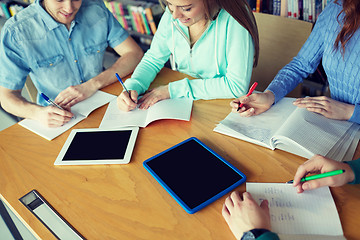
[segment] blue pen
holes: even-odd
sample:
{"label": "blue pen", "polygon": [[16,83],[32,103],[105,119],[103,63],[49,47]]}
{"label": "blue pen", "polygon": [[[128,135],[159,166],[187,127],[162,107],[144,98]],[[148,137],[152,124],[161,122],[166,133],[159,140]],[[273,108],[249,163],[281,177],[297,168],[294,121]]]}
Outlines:
{"label": "blue pen", "polygon": [[132,99],[130,95],[130,93],[125,86],[121,78],[118,74],[119,73],[115,73],[116,76],[119,81],[127,93],[128,93],[129,97],[131,100],[132,101],[135,103]]}
{"label": "blue pen", "polygon": [[43,93],[41,93],[41,97],[47,102],[52,105],[55,106],[60,109],[64,110],[62,107],[57,104]]}

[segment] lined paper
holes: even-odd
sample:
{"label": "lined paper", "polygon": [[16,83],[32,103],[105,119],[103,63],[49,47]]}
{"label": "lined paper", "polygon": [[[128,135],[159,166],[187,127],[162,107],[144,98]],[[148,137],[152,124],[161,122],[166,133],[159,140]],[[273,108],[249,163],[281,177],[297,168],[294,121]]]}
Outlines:
{"label": "lined paper", "polygon": [[259,203],[266,198],[269,203],[272,230],[277,233],[282,234],[290,234],[299,235],[303,234],[308,235],[319,235],[342,236],[343,234],[341,224],[334,201],[331,195],[329,187],[324,187],[310,191],[306,191],[300,194],[297,193],[295,188],[290,184],[280,183],[246,183],[247,192],[251,193],[255,200]]}

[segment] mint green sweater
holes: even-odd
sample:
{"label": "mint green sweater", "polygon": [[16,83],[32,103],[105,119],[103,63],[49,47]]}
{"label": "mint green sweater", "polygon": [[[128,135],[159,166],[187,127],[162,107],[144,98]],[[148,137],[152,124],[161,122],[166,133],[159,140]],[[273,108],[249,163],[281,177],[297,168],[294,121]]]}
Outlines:
{"label": "mint green sweater", "polygon": [[145,92],[158,73],[171,56],[174,62],[173,69],[189,75],[197,79],[190,80],[187,78],[170,83],[169,88],[170,98],[188,97],[195,100],[200,99],[233,98],[246,94],[248,89],[251,76],[254,56],[254,46],[252,38],[248,31],[243,27],[228,13],[225,10],[221,9],[216,18],[212,20],[207,28],[197,42],[191,48],[188,28],[182,24],[179,20],[173,18],[167,8],[161,19],[156,33],[152,41],[150,49],[148,50],[130,78],[124,83],[128,90],[136,90],[139,95]]}

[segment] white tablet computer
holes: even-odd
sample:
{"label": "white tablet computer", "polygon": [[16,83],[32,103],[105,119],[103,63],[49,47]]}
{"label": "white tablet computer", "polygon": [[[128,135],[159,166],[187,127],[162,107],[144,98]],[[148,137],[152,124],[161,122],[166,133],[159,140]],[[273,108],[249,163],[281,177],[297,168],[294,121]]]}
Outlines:
{"label": "white tablet computer", "polygon": [[114,129],[91,129],[93,128],[85,129],[76,129],[72,130],[69,136],[55,161],[54,165],[83,165],[106,164],[126,164],[130,162],[131,157],[139,129],[138,127],[126,127],[128,128]]}

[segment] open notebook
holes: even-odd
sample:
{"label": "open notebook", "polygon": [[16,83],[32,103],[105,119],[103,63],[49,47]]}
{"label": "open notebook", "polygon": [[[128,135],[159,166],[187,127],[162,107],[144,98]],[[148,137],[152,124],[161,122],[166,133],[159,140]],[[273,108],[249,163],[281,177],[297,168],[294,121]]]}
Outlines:
{"label": "open notebook", "polygon": [[[359,129],[359,125],[352,122],[335,120],[329,119],[319,114],[313,113],[303,108],[298,108],[292,104],[294,98],[284,98],[267,111],[259,115],[251,117],[242,117],[237,113],[232,112],[222,121],[217,125],[214,131],[237,138],[266,147],[272,149],[281,149],[306,158],[309,158],[315,154],[319,154],[330,157],[341,162],[346,155],[351,158],[346,160],[352,160],[355,149],[351,147],[356,135],[356,133]],[[352,154],[347,152],[352,150]]]}
{"label": "open notebook", "polygon": [[304,192],[299,195],[291,184],[279,183],[246,183],[246,189],[259,204],[263,199],[267,199],[269,203],[271,227],[273,232],[279,233],[280,239],[303,240],[326,240],[345,239],[337,209],[331,194],[329,187],[324,187]]}
{"label": "open notebook", "polygon": [[52,140],[53,139],[72,127],[79,122],[88,117],[89,114],[94,110],[102,106],[117,97],[115,95],[109,94],[102,91],[98,91],[90,97],[76,104],[71,108],[71,112],[74,114],[74,118],[67,123],[60,127],[54,128],[50,128],[43,125],[37,121],[30,119],[25,119],[19,122],[19,126],[20,125],[41,136],[48,140]]}
{"label": "open notebook", "polygon": [[172,119],[189,121],[191,115],[193,100],[188,98],[177,98],[175,99],[168,99],[160,101],[145,110],[139,109],[138,108],[131,111],[127,112],[120,110],[117,106],[116,99],[110,102],[100,125],[100,128],[112,128],[132,126],[145,127],[150,123],[157,120],[164,119]]}

